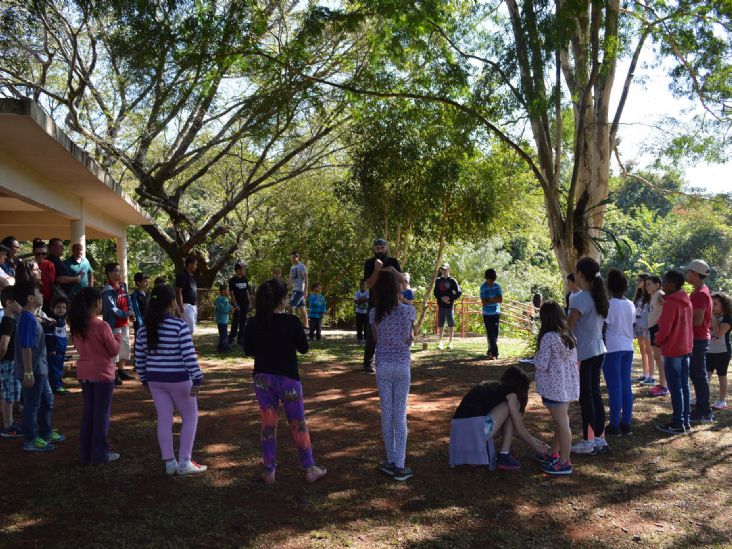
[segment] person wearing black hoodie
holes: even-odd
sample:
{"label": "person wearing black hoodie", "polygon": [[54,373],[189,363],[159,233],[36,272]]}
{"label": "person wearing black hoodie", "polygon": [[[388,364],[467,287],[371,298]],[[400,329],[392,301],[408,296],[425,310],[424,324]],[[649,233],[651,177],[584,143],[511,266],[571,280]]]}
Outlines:
{"label": "person wearing black hoodie", "polygon": [[442,341],[445,329],[445,322],[449,328],[447,349],[452,349],[452,342],[454,331],[454,302],[461,297],[462,292],[456,279],[450,276],[450,264],[444,263],[440,268],[441,275],[436,279],[433,293],[438,305],[438,325],[440,329],[440,335],[438,345],[438,349],[443,349],[443,345]]}

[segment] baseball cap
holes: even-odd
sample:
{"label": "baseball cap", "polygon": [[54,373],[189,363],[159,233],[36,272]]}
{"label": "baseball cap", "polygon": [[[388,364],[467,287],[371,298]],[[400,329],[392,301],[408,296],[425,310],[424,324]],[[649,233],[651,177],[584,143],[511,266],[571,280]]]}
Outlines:
{"label": "baseball cap", "polygon": [[446,262],[442,264],[440,268],[443,269],[450,269],[450,267],[449,263]]}
{"label": "baseball cap", "polygon": [[383,238],[378,238],[373,241],[373,246],[385,246],[387,245],[387,241]]}
{"label": "baseball cap", "polygon": [[134,276],[133,278],[136,283],[140,282],[145,279],[149,279],[150,277],[146,274],[141,272],[137,272]]}
{"label": "baseball cap", "polygon": [[706,276],[710,274],[710,268],[708,264],[704,261],[700,259],[693,259],[689,264],[685,266],[681,266],[681,269],[685,271],[687,270],[695,272],[701,275]]}

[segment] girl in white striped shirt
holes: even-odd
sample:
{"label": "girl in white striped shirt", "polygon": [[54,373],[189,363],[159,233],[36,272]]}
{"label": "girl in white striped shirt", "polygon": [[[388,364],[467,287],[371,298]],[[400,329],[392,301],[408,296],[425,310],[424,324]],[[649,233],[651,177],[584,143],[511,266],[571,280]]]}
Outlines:
{"label": "girl in white striped shirt", "polygon": [[[174,289],[169,285],[160,285],[152,290],[147,312],[144,319],[144,324],[137,333],[135,344],[135,362],[137,372],[142,383],[150,388],[157,413],[157,435],[167,475],[187,475],[204,472],[208,467],[197,463],[191,459],[198,419],[197,396],[203,377],[198,365],[189,328],[185,321],[173,316],[176,306]],[[181,415],[182,423],[178,462],[174,454],[172,429],[174,412],[176,407]]]}

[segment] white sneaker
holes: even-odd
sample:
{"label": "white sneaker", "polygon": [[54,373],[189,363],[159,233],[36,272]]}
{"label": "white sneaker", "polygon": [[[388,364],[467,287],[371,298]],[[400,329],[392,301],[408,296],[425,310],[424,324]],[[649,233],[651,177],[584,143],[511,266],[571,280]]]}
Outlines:
{"label": "white sneaker", "polygon": [[571,452],[578,454],[594,454],[597,452],[594,441],[582,440],[571,446]]}
{"label": "white sneaker", "polygon": [[727,409],[727,406],[726,401],[720,400],[719,400],[710,405],[712,408],[718,410],[723,410]]}
{"label": "white sneaker", "polygon": [[441,342],[439,342],[437,347],[439,350],[443,350],[444,348],[444,344]]}
{"label": "white sneaker", "polygon": [[167,475],[171,476],[176,474],[178,467],[178,463],[175,459],[171,459],[173,460],[165,461],[165,469],[166,475]]}
{"label": "white sneaker", "polygon": [[453,344],[451,341],[449,344],[448,342],[447,348],[448,350],[452,350],[453,348]]}
{"label": "white sneaker", "polygon": [[109,451],[107,457],[107,463],[113,462],[119,460],[120,458],[120,454],[115,452],[114,452]]}
{"label": "white sneaker", "polygon": [[696,404],[696,398],[690,398],[689,405],[691,406],[695,406]]}
{"label": "white sneaker", "polygon": [[183,475],[181,476],[196,474],[205,472],[207,469],[207,465],[201,465],[192,460],[188,461],[182,462],[178,465],[177,471],[178,475]]}
{"label": "white sneaker", "polygon": [[609,447],[605,439],[606,438],[599,437],[595,437],[594,440],[594,445],[597,453],[606,453],[609,449]]}

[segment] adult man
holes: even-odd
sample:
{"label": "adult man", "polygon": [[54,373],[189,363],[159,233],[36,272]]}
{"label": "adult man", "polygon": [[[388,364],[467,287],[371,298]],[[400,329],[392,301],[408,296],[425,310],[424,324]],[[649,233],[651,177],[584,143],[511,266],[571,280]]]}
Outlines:
{"label": "adult man", "polygon": [[64,246],[63,241],[59,238],[51,238],[48,244],[48,254],[47,259],[53,263],[55,270],[55,284],[58,284],[63,291],[68,296],[73,294],[74,286],[80,283],[81,279],[81,275],[74,275],[66,264],[62,261],[61,257],[64,252]]}
{"label": "adult man", "polygon": [[499,353],[497,343],[500,331],[500,305],[502,302],[502,290],[499,284],[496,283],[497,275],[494,269],[490,268],[485,271],[485,281],[480,288],[480,295],[482,306],[482,313],[488,342],[487,359],[493,359],[498,358]]}
{"label": "adult man", "polygon": [[178,310],[178,315],[188,324],[191,334],[195,334],[195,328],[197,320],[197,281],[195,275],[197,268],[197,262],[196,258],[189,256],[184,260],[184,269],[176,278],[175,285],[176,299]]}
{"label": "adult man", "polygon": [[236,343],[243,346],[244,340],[244,334],[250,303],[250,292],[249,282],[246,273],[246,266],[240,262],[234,264],[235,274],[229,281],[229,289],[234,310],[231,329],[228,340],[230,345],[236,337]]}
{"label": "adult man", "polygon": [[446,322],[449,330],[449,336],[447,348],[452,350],[452,342],[454,331],[454,303],[462,294],[458,282],[450,276],[450,264],[444,263],[440,268],[440,275],[436,280],[433,293],[438,305],[438,326],[440,330],[438,349],[444,349],[442,341],[445,329]]}
{"label": "adult man", "polygon": [[[390,267],[401,273],[401,267],[397,259],[388,256],[388,248],[386,240],[382,238],[376,238],[373,243],[374,256],[366,261],[364,265],[364,279],[368,289],[373,288],[378,278],[379,273],[383,268]],[[363,369],[364,373],[373,373],[374,369],[372,364],[376,343],[373,338],[371,327],[367,325],[365,331],[365,343]],[[369,299],[368,306],[369,310],[374,307],[373,292],[369,292]]]}
{"label": "adult man", "polygon": [[690,297],[693,310],[692,324],[693,338],[693,345],[689,370],[689,376],[693,384],[696,397],[696,410],[690,414],[690,422],[707,423],[713,421],[714,417],[710,405],[710,394],[706,368],[706,354],[710,340],[710,330],[712,311],[712,298],[704,280],[710,273],[709,265],[703,260],[695,259],[686,266],[680,268],[685,271],[685,280],[695,288]]}
{"label": "adult man", "polygon": [[2,244],[8,248],[9,252],[5,262],[0,268],[6,272],[9,276],[16,277],[16,270],[20,263],[18,256],[20,248],[18,240],[13,236],[7,236],[2,240]]}
{"label": "adult man", "polygon": [[41,273],[41,291],[44,301],[44,307],[48,308],[53,294],[53,288],[56,277],[56,272],[53,262],[47,259],[48,253],[48,249],[45,243],[39,239],[34,239],[33,244],[33,249],[34,261],[38,266]]}
{"label": "adult man", "polygon": [[84,247],[79,243],[72,244],[71,255],[63,262],[72,274],[80,277],[79,283],[74,284],[68,296],[70,300],[83,288],[94,285],[94,278],[91,266],[89,262],[84,255]]}
{"label": "adult man", "polygon": [[126,361],[131,358],[131,351],[129,327],[129,319],[135,315],[130,306],[130,298],[126,284],[122,280],[122,271],[120,265],[114,261],[105,265],[105,274],[108,282],[102,289],[101,295],[103,320],[109,324],[114,334],[119,334],[120,340],[119,353],[116,358],[116,370],[115,385],[121,385],[123,381],[134,379],[125,370]]}
{"label": "adult man", "polygon": [[293,251],[291,255],[292,266],[290,270],[289,285],[292,290],[292,294],[289,306],[298,311],[305,330],[309,329],[308,319],[306,307],[307,291],[308,287],[308,272],[306,266],[300,262],[299,252]]}

